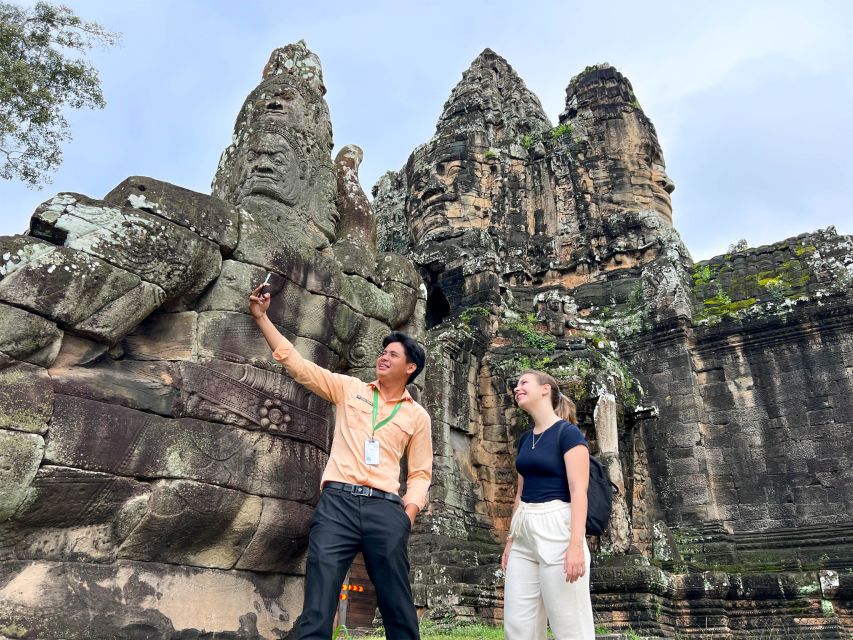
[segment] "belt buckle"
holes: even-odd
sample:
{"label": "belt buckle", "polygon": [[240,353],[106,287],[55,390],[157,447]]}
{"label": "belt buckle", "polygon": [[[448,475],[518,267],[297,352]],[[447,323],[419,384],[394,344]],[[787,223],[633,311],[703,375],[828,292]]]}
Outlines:
{"label": "belt buckle", "polygon": [[361,496],[372,497],[373,488],[361,485],[355,485],[352,492],[353,495]]}

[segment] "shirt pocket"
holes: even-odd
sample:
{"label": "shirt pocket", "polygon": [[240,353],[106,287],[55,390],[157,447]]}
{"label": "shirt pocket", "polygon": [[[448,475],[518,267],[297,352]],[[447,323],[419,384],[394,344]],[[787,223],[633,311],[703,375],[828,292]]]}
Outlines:
{"label": "shirt pocket", "polygon": [[373,406],[357,398],[351,398],[346,400],[345,409],[345,413],[347,420],[347,425],[351,431],[362,433],[368,438],[371,433],[372,412]]}
{"label": "shirt pocket", "polygon": [[[402,456],[413,434],[414,428],[410,417],[398,415],[379,430],[384,433],[382,435],[382,440],[395,454],[398,458]],[[402,406],[399,413],[403,412],[404,408]]]}

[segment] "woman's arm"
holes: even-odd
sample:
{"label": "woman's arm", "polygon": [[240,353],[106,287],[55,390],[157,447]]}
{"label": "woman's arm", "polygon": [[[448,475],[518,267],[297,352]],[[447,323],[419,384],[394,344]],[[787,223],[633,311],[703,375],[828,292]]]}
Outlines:
{"label": "woman's arm", "polygon": [[589,464],[589,452],[586,446],[578,445],[565,452],[564,456],[571,499],[571,524],[569,545],[565,555],[564,568],[567,581],[574,582],[586,573],[584,550],[586,521],[588,502]]}
{"label": "woman's arm", "polygon": [[[523,477],[518,473],[518,484],[512,511],[513,516],[518,508],[523,488]],[[512,537],[508,536],[506,542],[504,551],[502,557],[502,569],[506,572],[507,563],[513,540]]]}

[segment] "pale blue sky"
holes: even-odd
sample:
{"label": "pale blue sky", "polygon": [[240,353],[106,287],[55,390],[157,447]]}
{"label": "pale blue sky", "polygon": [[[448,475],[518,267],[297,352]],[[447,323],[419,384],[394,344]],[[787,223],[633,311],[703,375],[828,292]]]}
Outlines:
{"label": "pale blue sky", "polygon": [[0,235],[22,232],[35,206],[62,190],[100,197],[129,175],[147,175],[207,193],[220,153],[229,142],[235,116],[246,94],[255,86],[272,49],[303,38],[322,61],[337,148],[356,142],[366,151],[360,177],[366,192],[384,171],[401,167],[414,147],[430,138],[446,98],[472,60],[487,46],[506,58],[540,99],[550,119],[556,123],[570,78],[589,64],[608,61],[629,77],[644,109],[655,124],[676,190],[673,197],[675,223],[697,261],[718,254],[742,237],[753,247],[833,224],[844,234],[853,231],[853,2],[839,1],[639,2],[633,1],[587,2],[519,0],[330,2],[161,0],[65,0],[78,14],[124,34],[120,47],[91,54],[101,74],[107,109],[70,113],[74,141],[66,146],[64,164],[46,189],[35,192],[15,183],[0,182]]}

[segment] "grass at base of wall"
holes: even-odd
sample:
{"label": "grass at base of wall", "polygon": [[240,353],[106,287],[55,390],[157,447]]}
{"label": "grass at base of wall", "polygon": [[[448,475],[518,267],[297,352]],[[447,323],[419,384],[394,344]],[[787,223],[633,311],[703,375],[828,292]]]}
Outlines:
{"label": "grass at base of wall", "polygon": [[[426,640],[504,640],[503,628],[499,626],[492,626],[484,624],[463,624],[453,627],[437,624],[426,620],[421,626],[421,639]],[[756,630],[752,640],[817,640],[817,636],[812,632],[805,632],[798,634],[776,629]],[[616,631],[609,631],[601,625],[597,625],[595,630],[598,637],[619,638],[626,640],[660,640],[654,636],[643,635],[631,629]],[[377,634],[366,636],[349,636],[341,634],[337,640],[343,640],[350,638],[361,640],[388,640],[381,630]],[[702,635],[686,635],[677,632],[673,640],[702,640]],[[549,629],[547,639],[552,640],[553,636]],[[849,635],[849,640],[853,640],[853,635]]]}
{"label": "grass at base of wall", "polygon": [[[483,624],[461,624],[453,628],[424,621],[421,625],[421,639],[426,640],[505,640],[502,626],[491,626]],[[358,640],[386,640],[386,636],[381,631],[378,635],[360,636]]]}

